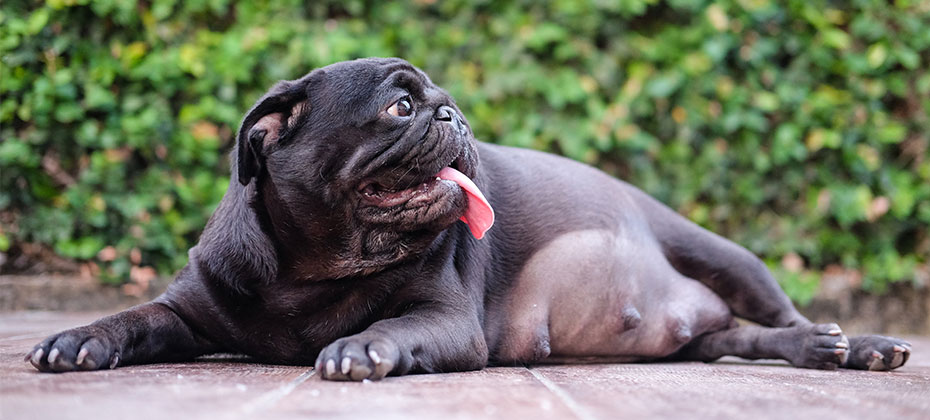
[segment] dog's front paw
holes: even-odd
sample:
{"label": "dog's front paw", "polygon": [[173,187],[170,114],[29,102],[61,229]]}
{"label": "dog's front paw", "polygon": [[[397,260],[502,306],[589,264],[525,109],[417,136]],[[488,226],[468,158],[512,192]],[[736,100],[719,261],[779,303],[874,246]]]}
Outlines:
{"label": "dog's front paw", "polygon": [[392,341],[381,338],[368,338],[364,333],[337,340],[322,350],[315,363],[315,370],[321,374],[322,379],[361,381],[365,379],[378,380],[388,375],[399,363],[399,351],[397,347]]}
{"label": "dog's front paw", "polygon": [[834,370],[845,363],[849,355],[849,341],[837,324],[815,324],[807,326],[796,327],[796,332],[799,336],[797,340],[801,345],[796,348],[794,357],[788,359],[794,366],[813,369]]}
{"label": "dog's front paw", "polygon": [[98,327],[86,326],[65,331],[51,336],[34,347],[32,351],[27,354],[24,360],[29,362],[37,369],[44,372],[61,372],[81,370],[96,370],[116,367],[120,360],[120,356],[109,334]]}
{"label": "dog's front paw", "polygon": [[910,356],[911,344],[898,338],[874,335],[852,337],[850,341],[850,356],[844,368],[879,371],[885,371],[892,370],[904,365]]}

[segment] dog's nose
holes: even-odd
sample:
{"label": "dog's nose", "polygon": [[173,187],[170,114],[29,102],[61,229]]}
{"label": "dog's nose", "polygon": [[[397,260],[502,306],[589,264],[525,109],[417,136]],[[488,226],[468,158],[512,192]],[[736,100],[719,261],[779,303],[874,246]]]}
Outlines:
{"label": "dog's nose", "polygon": [[441,121],[453,121],[455,114],[455,110],[449,106],[442,105],[438,108],[435,114],[434,118]]}

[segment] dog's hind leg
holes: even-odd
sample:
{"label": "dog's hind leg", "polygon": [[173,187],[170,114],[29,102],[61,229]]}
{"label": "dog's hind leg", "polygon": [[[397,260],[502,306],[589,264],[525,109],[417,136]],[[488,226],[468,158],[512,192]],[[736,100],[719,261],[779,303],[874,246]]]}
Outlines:
{"label": "dog's hind leg", "polygon": [[708,231],[689,221],[653,198],[634,188],[630,188],[631,192],[659,243],[665,256],[677,271],[704,284],[723,299],[734,315],[768,327],[783,327],[811,324],[796,309],[761,260],[744,248],[726,239]]}
{"label": "dog's hind leg", "polygon": [[838,368],[887,371],[895,369],[905,364],[911,352],[910,344],[900,339],[874,335],[845,338],[837,324],[809,324],[791,327],[773,328],[754,326],[743,326],[701,335],[690,342],[669,359],[694,360],[709,362],[728,355],[749,359],[784,359],[797,367],[832,370]]}
{"label": "dog's hind leg", "polygon": [[[694,341],[710,343],[695,350],[705,356],[730,354],[750,358],[758,351],[786,359],[797,365],[809,367],[803,360],[806,354],[821,354],[810,346],[801,346],[799,356],[782,347],[798,346],[798,339],[791,339],[791,333],[804,338],[804,330],[820,329],[800,314],[761,261],[747,250],[732,242],[701,228],[635,188],[631,188],[632,193],[667,259],[677,271],[704,284],[723,299],[734,315],[768,327],[777,327],[771,331],[740,328],[705,337]],[[897,338],[872,335],[852,337],[848,342],[848,358],[840,365],[850,369],[891,370],[903,365],[907,360],[911,351],[908,342]],[[787,340],[787,344],[776,344],[772,340]]]}
{"label": "dog's hind leg", "polygon": [[714,361],[724,356],[731,355],[747,359],[781,359],[786,360],[796,367],[832,370],[843,366],[847,361],[849,354],[849,342],[836,324],[808,324],[799,326],[779,328],[773,328],[754,326],[744,326],[705,334],[694,339],[671,358],[682,360]]}

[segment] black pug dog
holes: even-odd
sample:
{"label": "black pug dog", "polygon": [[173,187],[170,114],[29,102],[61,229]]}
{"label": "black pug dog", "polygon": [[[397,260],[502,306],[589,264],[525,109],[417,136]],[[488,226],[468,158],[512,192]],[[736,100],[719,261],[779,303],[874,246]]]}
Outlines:
{"label": "black pug dog", "polygon": [[[244,116],[233,158],[234,180],[173,284],[156,300],[45,339],[25,357],[40,371],[57,372],[113,368],[123,365],[189,360],[213,352],[241,353],[267,363],[310,364],[326,379],[356,381],[417,372],[444,372],[480,369],[487,366],[588,359],[619,361],[682,360],[712,361],[728,354],[750,359],[779,358],[801,368],[893,370],[907,362],[911,346],[902,340],[877,335],[846,338],[837,324],[814,324],[798,313],[761,261],[745,249],[695,225],[637,189],[583,164],[549,154],[478,143],[452,98],[415,67],[401,59],[362,59],[318,68],[302,78],[278,83]],[[747,319],[758,325],[738,326],[734,317]]]}

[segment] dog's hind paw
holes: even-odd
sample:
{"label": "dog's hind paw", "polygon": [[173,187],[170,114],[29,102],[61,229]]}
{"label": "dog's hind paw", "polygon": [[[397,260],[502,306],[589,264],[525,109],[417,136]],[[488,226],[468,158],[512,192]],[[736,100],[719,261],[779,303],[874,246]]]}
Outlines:
{"label": "dog's hind paw", "polygon": [[829,370],[833,370],[847,362],[849,354],[850,343],[837,324],[814,324],[809,326],[795,327],[795,333],[800,335],[795,342],[802,343],[795,349],[793,357],[787,358],[792,365],[805,368]]}
{"label": "dog's hind paw", "polygon": [[904,365],[907,361],[911,352],[911,344],[906,341],[897,338],[875,335],[852,337],[850,341],[850,355],[843,367],[852,369],[882,371],[892,370]]}

